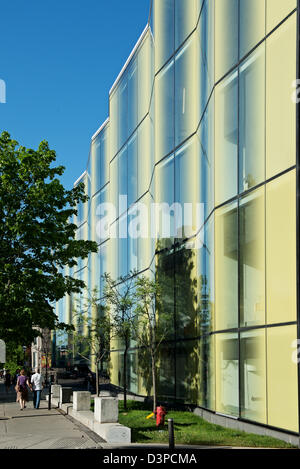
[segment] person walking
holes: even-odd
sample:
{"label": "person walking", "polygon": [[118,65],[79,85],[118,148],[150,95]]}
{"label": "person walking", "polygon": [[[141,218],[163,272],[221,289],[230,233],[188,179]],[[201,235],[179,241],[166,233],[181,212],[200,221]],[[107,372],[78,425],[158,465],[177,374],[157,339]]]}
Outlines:
{"label": "person walking", "polygon": [[17,392],[17,397],[16,401],[19,402],[21,412],[25,407],[26,409],[26,402],[28,402],[28,387],[30,387],[30,384],[27,376],[24,369],[22,369],[19,376],[17,380],[16,388],[15,388]]}
{"label": "person walking", "polygon": [[44,379],[38,368],[37,368],[35,372],[32,376],[31,378],[31,382],[33,390],[33,404],[35,409],[39,409],[40,401],[44,383]]}
{"label": "person walking", "polygon": [[10,370],[6,370],[5,377],[4,376],[5,382],[6,393],[8,393],[10,389],[11,383],[11,377]]}

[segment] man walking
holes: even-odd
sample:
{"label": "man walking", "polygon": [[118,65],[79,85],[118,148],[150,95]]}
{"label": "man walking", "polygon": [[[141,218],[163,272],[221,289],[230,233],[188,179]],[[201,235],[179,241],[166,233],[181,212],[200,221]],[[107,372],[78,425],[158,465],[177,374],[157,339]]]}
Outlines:
{"label": "man walking", "polygon": [[38,409],[40,404],[41,393],[43,388],[44,380],[43,376],[40,374],[40,370],[37,368],[35,372],[32,376],[31,378],[31,382],[33,389],[33,404],[35,409]]}

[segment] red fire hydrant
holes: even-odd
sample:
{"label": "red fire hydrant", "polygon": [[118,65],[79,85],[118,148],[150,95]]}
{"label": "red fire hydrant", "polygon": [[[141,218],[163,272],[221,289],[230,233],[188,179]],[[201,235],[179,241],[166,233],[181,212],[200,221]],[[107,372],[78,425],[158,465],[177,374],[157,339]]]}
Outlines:
{"label": "red fire hydrant", "polygon": [[165,416],[167,413],[164,407],[162,406],[157,406],[156,411],[156,425],[157,427],[162,426],[164,426],[165,420]]}

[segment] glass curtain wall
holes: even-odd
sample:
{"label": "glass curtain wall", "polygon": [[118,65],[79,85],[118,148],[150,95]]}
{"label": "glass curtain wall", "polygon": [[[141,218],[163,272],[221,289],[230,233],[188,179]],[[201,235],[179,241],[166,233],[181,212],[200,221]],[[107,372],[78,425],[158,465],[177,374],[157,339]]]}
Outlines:
{"label": "glass curtain wall", "polygon": [[[78,239],[90,238],[97,241],[100,250],[86,262],[79,260],[74,274],[103,291],[102,273],[109,271],[115,279],[133,269],[155,276],[164,288],[163,306],[170,319],[169,333],[159,352],[159,397],[198,405],[215,412],[293,432],[298,432],[298,405],[297,364],[291,359],[293,342],[297,337],[296,190],[296,106],[292,99],[292,84],[296,78],[297,0],[154,0],[150,25],[145,31],[110,92],[109,101],[109,118],[93,137],[87,171],[81,178],[90,197],[89,204],[79,205],[76,219]],[[151,380],[145,369],[146,357],[142,350],[133,346],[128,357],[128,379],[130,390],[143,394],[151,392]],[[123,349],[119,343],[112,353],[112,382],[122,386]],[[154,230],[149,208],[153,202],[160,205]],[[127,236],[134,223],[141,235],[137,238]],[[104,203],[111,203],[113,208],[110,214]],[[67,302],[82,301],[74,296]]]}

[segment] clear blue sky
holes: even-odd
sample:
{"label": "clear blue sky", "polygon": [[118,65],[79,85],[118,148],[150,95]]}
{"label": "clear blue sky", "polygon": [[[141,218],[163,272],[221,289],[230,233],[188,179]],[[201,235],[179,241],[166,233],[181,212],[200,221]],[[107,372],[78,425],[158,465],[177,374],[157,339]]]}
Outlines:
{"label": "clear blue sky", "polygon": [[71,188],[72,184],[85,169],[88,155],[91,136],[108,116],[108,92],[144,28],[148,19],[150,0],[16,0],[2,2],[0,22],[0,78],[6,82],[7,92],[7,104],[0,104],[0,132],[6,130],[21,144],[34,149],[45,138],[57,153],[57,162],[67,167],[62,180],[67,188]]}

